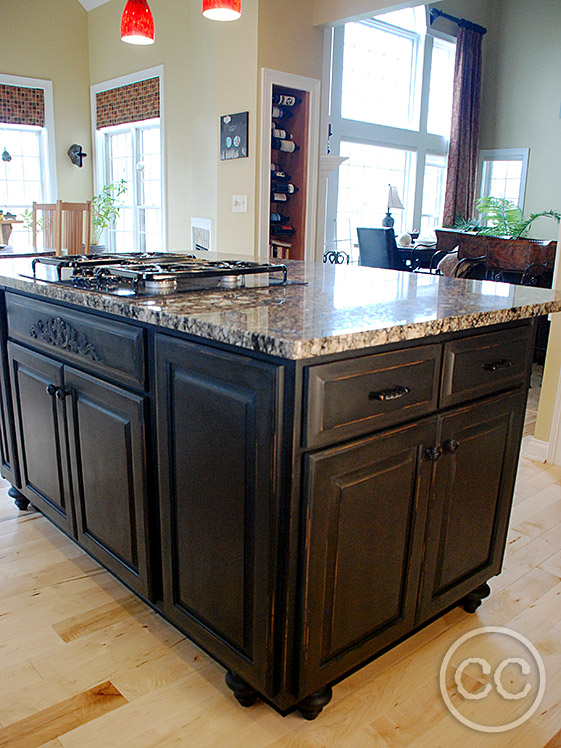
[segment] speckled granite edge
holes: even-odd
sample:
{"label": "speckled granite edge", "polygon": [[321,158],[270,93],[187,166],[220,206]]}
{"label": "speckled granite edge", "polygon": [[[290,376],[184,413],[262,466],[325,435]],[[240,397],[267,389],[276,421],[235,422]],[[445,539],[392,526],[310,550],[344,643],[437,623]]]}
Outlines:
{"label": "speckled granite edge", "polygon": [[[217,316],[210,311],[178,312],[161,308],[171,302],[152,302],[128,300],[94,292],[86,292],[17,276],[12,277],[0,275],[0,287],[33,294],[43,299],[67,303],[164,328],[187,333],[206,339],[293,360],[365,349],[382,345],[497,324],[561,311],[561,298],[517,306],[466,313],[452,314],[438,318],[408,323],[376,325],[373,319],[372,329],[359,330],[314,337],[304,335],[291,337],[283,332],[268,333],[244,329],[242,324],[230,323],[227,319],[229,311],[236,313],[236,303],[244,304],[228,291],[221,292],[219,297],[231,302],[219,322],[208,317]],[[282,289],[267,289],[262,297],[258,296],[260,289],[250,291],[253,304],[242,307],[242,311],[276,303],[273,295]],[[183,302],[183,306],[189,306],[189,302]]]}

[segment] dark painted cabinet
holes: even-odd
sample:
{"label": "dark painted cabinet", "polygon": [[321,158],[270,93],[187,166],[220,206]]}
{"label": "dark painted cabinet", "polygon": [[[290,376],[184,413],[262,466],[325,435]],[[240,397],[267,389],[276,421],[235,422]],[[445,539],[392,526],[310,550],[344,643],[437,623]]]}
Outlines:
{"label": "dark painted cabinet", "polygon": [[331,685],[457,602],[473,611],[488,592],[486,581],[501,569],[521,436],[532,349],[532,324],[524,321],[476,332],[455,333],[358,352],[293,362],[124,321],[14,294],[7,294],[8,366],[22,495],[130,586],[152,601],[159,611],[228,669],[227,682],[242,705],[249,706],[259,693],[283,713],[296,706],[306,718],[315,718],[330,699]]}
{"label": "dark painted cabinet", "polygon": [[164,595],[163,608],[166,615],[228,667],[267,694],[272,688],[274,598],[279,550],[279,526],[280,518],[278,462],[282,367],[165,336],[156,336],[158,448],[159,452]]}
{"label": "dark painted cabinet", "polygon": [[410,630],[415,622],[418,581],[421,567],[424,529],[433,463],[424,451],[433,445],[436,430],[434,418],[422,424],[400,428],[349,444],[306,456],[306,491],[307,519],[303,590],[303,643],[299,690],[302,695],[309,694],[346,672]]}
{"label": "dark painted cabinet", "polygon": [[145,397],[112,385],[10,341],[8,348],[16,431],[19,445],[23,495],[64,531],[75,536],[88,551],[132,587],[145,596],[150,595],[145,436]]}
{"label": "dark painted cabinet", "polygon": [[305,456],[307,521],[302,597],[303,631],[299,691],[303,696],[342,676],[426,620],[467,596],[501,570],[526,396],[518,391],[454,410],[448,414]]}
{"label": "dark painted cabinet", "polygon": [[66,458],[65,403],[54,395],[63,385],[63,365],[44,355],[25,349],[11,341],[8,345],[8,356],[11,375],[11,384],[21,475],[21,490],[25,497],[68,534],[73,534],[74,516]]}
{"label": "dark painted cabinet", "polygon": [[429,508],[425,545],[426,549],[417,622],[424,621],[457,601],[500,572],[507,533],[527,393],[519,391],[458,409],[441,417],[439,425],[439,442],[442,446],[442,454],[435,463],[434,485]]}

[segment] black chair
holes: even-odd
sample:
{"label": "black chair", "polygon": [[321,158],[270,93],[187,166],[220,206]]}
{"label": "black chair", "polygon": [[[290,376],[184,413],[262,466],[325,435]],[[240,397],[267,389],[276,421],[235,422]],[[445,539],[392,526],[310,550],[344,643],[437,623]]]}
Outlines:
{"label": "black chair", "polygon": [[407,271],[411,271],[412,267],[407,265],[404,260],[400,257],[393,228],[357,228],[359,251],[359,264],[365,266]]}

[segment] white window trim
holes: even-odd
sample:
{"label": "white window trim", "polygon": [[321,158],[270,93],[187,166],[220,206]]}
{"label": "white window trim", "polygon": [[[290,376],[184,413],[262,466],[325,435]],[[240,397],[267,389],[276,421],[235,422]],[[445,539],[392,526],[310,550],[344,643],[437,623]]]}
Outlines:
{"label": "white window trim", "polygon": [[7,85],[43,89],[44,93],[45,121],[43,132],[45,151],[47,155],[46,172],[44,181],[45,191],[45,202],[53,202],[57,196],[56,158],[55,143],[55,126],[53,96],[53,83],[49,80],[18,76],[0,73],[0,83]]}
{"label": "white window trim", "polygon": [[489,185],[488,171],[486,168],[486,162],[491,161],[513,161],[518,160],[522,161],[522,168],[518,203],[518,207],[524,211],[524,204],[529,158],[529,148],[514,148],[512,149],[497,149],[479,150],[479,157],[478,171],[479,177],[479,196],[483,197],[488,195],[488,183]]}
{"label": "white window trim", "polygon": [[166,194],[165,153],[164,149],[165,139],[165,129],[164,65],[159,65],[138,72],[119,77],[90,86],[90,94],[92,118],[92,133],[94,173],[94,190],[96,195],[101,187],[98,175],[103,172],[105,156],[103,144],[104,140],[96,129],[97,113],[97,107],[96,94],[101,92],[157,77],[159,79],[160,111],[161,195],[162,237],[162,247],[167,249],[167,227]]}

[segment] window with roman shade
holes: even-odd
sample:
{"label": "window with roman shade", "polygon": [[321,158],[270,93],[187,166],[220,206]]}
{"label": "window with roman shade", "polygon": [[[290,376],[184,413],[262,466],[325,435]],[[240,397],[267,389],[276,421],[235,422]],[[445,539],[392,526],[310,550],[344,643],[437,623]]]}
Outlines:
{"label": "window with roman shade", "polygon": [[101,240],[110,250],[121,252],[133,252],[160,251],[164,249],[164,233],[162,223],[162,149],[160,124],[161,74],[157,68],[92,87],[98,156],[96,160],[96,183],[97,193],[104,185],[113,184],[125,179],[126,187],[118,219]]}
{"label": "window with roman shade", "polygon": [[29,232],[22,220],[22,215],[30,209],[33,202],[49,202],[55,195],[54,119],[51,81],[0,74],[0,194],[0,206],[5,212],[16,216],[16,222],[10,225],[8,231],[4,231],[4,240],[17,249],[26,249],[30,241]]}

